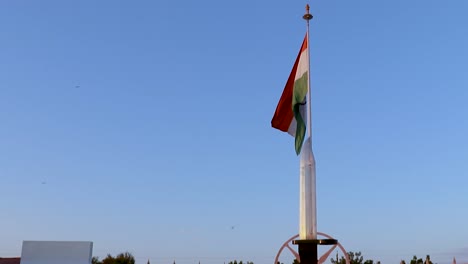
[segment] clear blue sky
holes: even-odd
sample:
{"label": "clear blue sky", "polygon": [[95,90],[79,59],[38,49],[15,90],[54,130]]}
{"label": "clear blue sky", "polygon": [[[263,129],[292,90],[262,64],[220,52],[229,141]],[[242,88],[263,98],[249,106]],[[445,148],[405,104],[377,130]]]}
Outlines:
{"label": "clear blue sky", "polygon": [[[102,1],[1,1],[0,9],[0,256],[19,256],[22,240],[90,240],[94,242],[94,255],[103,256],[128,250],[137,257],[137,262],[194,264],[198,263],[217,264],[236,259],[250,260],[258,264],[270,264],[282,243],[298,231],[298,159],[294,152],[293,138],[269,127],[271,118],[305,33],[305,22],[301,19],[306,1],[272,1],[260,0],[216,1],[212,0]],[[363,252],[364,256],[390,264],[427,254],[437,263],[449,263],[454,255],[460,263],[468,263],[467,193],[468,179],[468,28],[468,1],[393,0],[329,1],[310,1],[313,18],[311,25],[311,60],[313,108],[313,142],[317,163],[318,229],[337,238],[347,250]],[[284,254],[284,262],[289,263],[291,256]]]}

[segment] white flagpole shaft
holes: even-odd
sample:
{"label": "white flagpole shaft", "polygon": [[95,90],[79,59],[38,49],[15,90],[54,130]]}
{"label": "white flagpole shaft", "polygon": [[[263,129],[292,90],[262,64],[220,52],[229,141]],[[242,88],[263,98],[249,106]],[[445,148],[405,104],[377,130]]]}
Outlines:
{"label": "white flagpole shaft", "polygon": [[306,240],[315,239],[317,238],[317,229],[316,206],[316,178],[315,161],[311,146],[311,138],[308,138],[304,143],[303,149],[301,153],[300,170],[300,232],[299,230],[300,239]]}
{"label": "white flagpole shaft", "polygon": [[300,206],[299,219],[300,217],[299,229],[300,239],[304,240],[317,239],[316,195],[316,176],[315,161],[312,149],[312,124],[311,101],[310,63],[310,53],[309,30],[309,21],[312,17],[309,13],[309,8],[307,4],[307,13],[304,17],[307,21],[307,47],[309,68],[308,75],[307,109],[307,133],[308,137],[302,148],[300,166]]}

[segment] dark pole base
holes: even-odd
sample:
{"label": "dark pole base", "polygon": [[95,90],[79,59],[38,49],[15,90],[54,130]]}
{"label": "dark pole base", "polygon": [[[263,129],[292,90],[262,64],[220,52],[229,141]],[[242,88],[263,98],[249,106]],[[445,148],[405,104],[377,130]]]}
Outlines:
{"label": "dark pole base", "polygon": [[[318,244],[312,243],[301,243],[299,242],[294,244],[298,244],[298,248],[300,259],[300,264],[317,264],[318,260]],[[296,242],[295,240],[293,243]]]}
{"label": "dark pole base", "polygon": [[318,262],[318,245],[333,245],[337,244],[337,240],[333,239],[316,239],[314,240],[294,240],[293,243],[294,244],[298,245],[298,249],[300,258],[300,264],[317,264]]}

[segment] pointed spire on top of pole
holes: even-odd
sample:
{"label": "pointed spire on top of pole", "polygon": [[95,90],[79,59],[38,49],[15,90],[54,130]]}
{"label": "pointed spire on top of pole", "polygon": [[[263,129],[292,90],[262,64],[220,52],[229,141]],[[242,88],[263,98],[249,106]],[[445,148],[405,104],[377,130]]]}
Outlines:
{"label": "pointed spire on top of pole", "polygon": [[310,12],[310,7],[307,3],[306,8],[306,13],[303,17],[303,19],[307,20],[308,23],[313,17],[313,16],[314,15],[310,14],[309,10]]}

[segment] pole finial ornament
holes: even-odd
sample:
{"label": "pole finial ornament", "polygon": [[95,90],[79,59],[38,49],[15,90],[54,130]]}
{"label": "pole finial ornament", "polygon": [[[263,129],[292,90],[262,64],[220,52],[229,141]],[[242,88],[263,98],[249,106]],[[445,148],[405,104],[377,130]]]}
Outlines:
{"label": "pole finial ornament", "polygon": [[303,17],[303,19],[304,19],[308,21],[312,19],[313,18],[312,13],[311,15],[309,11],[310,9],[310,8],[309,4],[306,4],[306,13]]}

